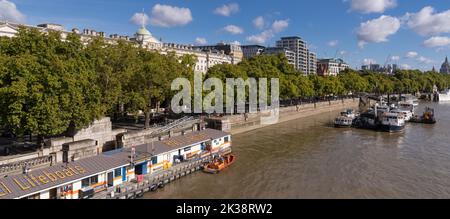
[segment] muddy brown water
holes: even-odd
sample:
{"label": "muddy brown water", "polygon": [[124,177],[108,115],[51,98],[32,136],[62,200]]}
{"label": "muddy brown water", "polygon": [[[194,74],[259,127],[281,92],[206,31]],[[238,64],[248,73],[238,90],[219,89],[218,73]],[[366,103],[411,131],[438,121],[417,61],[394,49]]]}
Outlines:
{"label": "muddy brown water", "polygon": [[257,130],[233,136],[233,149],[237,157],[236,163],[224,172],[214,175],[198,172],[174,182],[159,191],[145,194],[144,198],[154,199],[165,198],[173,199],[256,198],[276,199],[281,198],[450,198],[450,104],[422,103],[417,111],[421,113],[426,105],[435,108],[438,120],[437,125],[408,124],[403,133],[393,134],[353,129],[335,129],[329,124],[339,112],[333,112],[283,123]]}

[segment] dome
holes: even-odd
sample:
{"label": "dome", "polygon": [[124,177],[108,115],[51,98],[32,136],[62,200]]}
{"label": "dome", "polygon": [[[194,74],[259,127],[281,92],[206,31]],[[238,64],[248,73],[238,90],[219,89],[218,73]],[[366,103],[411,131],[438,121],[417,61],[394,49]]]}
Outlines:
{"label": "dome", "polygon": [[136,33],[138,35],[151,36],[151,34],[145,27],[141,27]]}

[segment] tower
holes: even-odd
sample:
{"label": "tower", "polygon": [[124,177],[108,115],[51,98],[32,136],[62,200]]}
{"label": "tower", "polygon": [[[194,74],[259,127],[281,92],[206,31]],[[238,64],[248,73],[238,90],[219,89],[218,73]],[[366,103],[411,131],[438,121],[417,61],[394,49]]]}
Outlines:
{"label": "tower", "polygon": [[445,74],[450,74],[450,64],[448,60],[448,58],[447,56],[444,62],[441,67],[440,72],[440,73]]}

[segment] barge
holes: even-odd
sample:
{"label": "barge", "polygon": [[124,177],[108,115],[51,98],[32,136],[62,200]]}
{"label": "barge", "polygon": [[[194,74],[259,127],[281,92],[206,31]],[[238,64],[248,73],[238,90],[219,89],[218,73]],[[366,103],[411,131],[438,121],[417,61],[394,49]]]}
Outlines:
{"label": "barge", "polygon": [[[193,132],[164,140],[134,147],[123,148],[92,157],[35,170],[21,174],[11,175],[0,179],[0,199],[71,199],[94,198],[103,193],[120,193],[121,186],[143,184],[143,178],[161,179],[157,184],[150,184],[147,190],[154,190],[181,175],[185,175],[199,169],[203,165],[202,161],[208,162],[213,156],[225,156],[231,153],[231,134],[211,129],[204,130]],[[176,174],[172,176],[159,178],[162,175],[167,174],[167,170]],[[184,172],[176,172],[187,167]]]}

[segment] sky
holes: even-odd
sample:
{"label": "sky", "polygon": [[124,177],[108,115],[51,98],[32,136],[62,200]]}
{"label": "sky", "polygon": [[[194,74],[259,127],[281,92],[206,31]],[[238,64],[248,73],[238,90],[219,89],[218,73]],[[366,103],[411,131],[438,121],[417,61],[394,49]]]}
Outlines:
{"label": "sky", "polygon": [[89,28],[105,32],[109,35],[115,33],[132,36],[143,22],[155,37],[166,42],[201,45],[222,42],[231,42],[243,44],[257,44],[265,46],[274,46],[276,41],[283,36],[299,36],[308,42],[310,50],[317,53],[319,58],[342,58],[357,70],[363,64],[373,63],[382,64],[397,64],[403,68],[429,70],[434,66],[439,69],[446,56],[450,54],[450,0],[233,0],[94,0],[0,0],[0,20],[35,25],[48,22],[62,24],[68,31],[75,27],[80,29]]}

